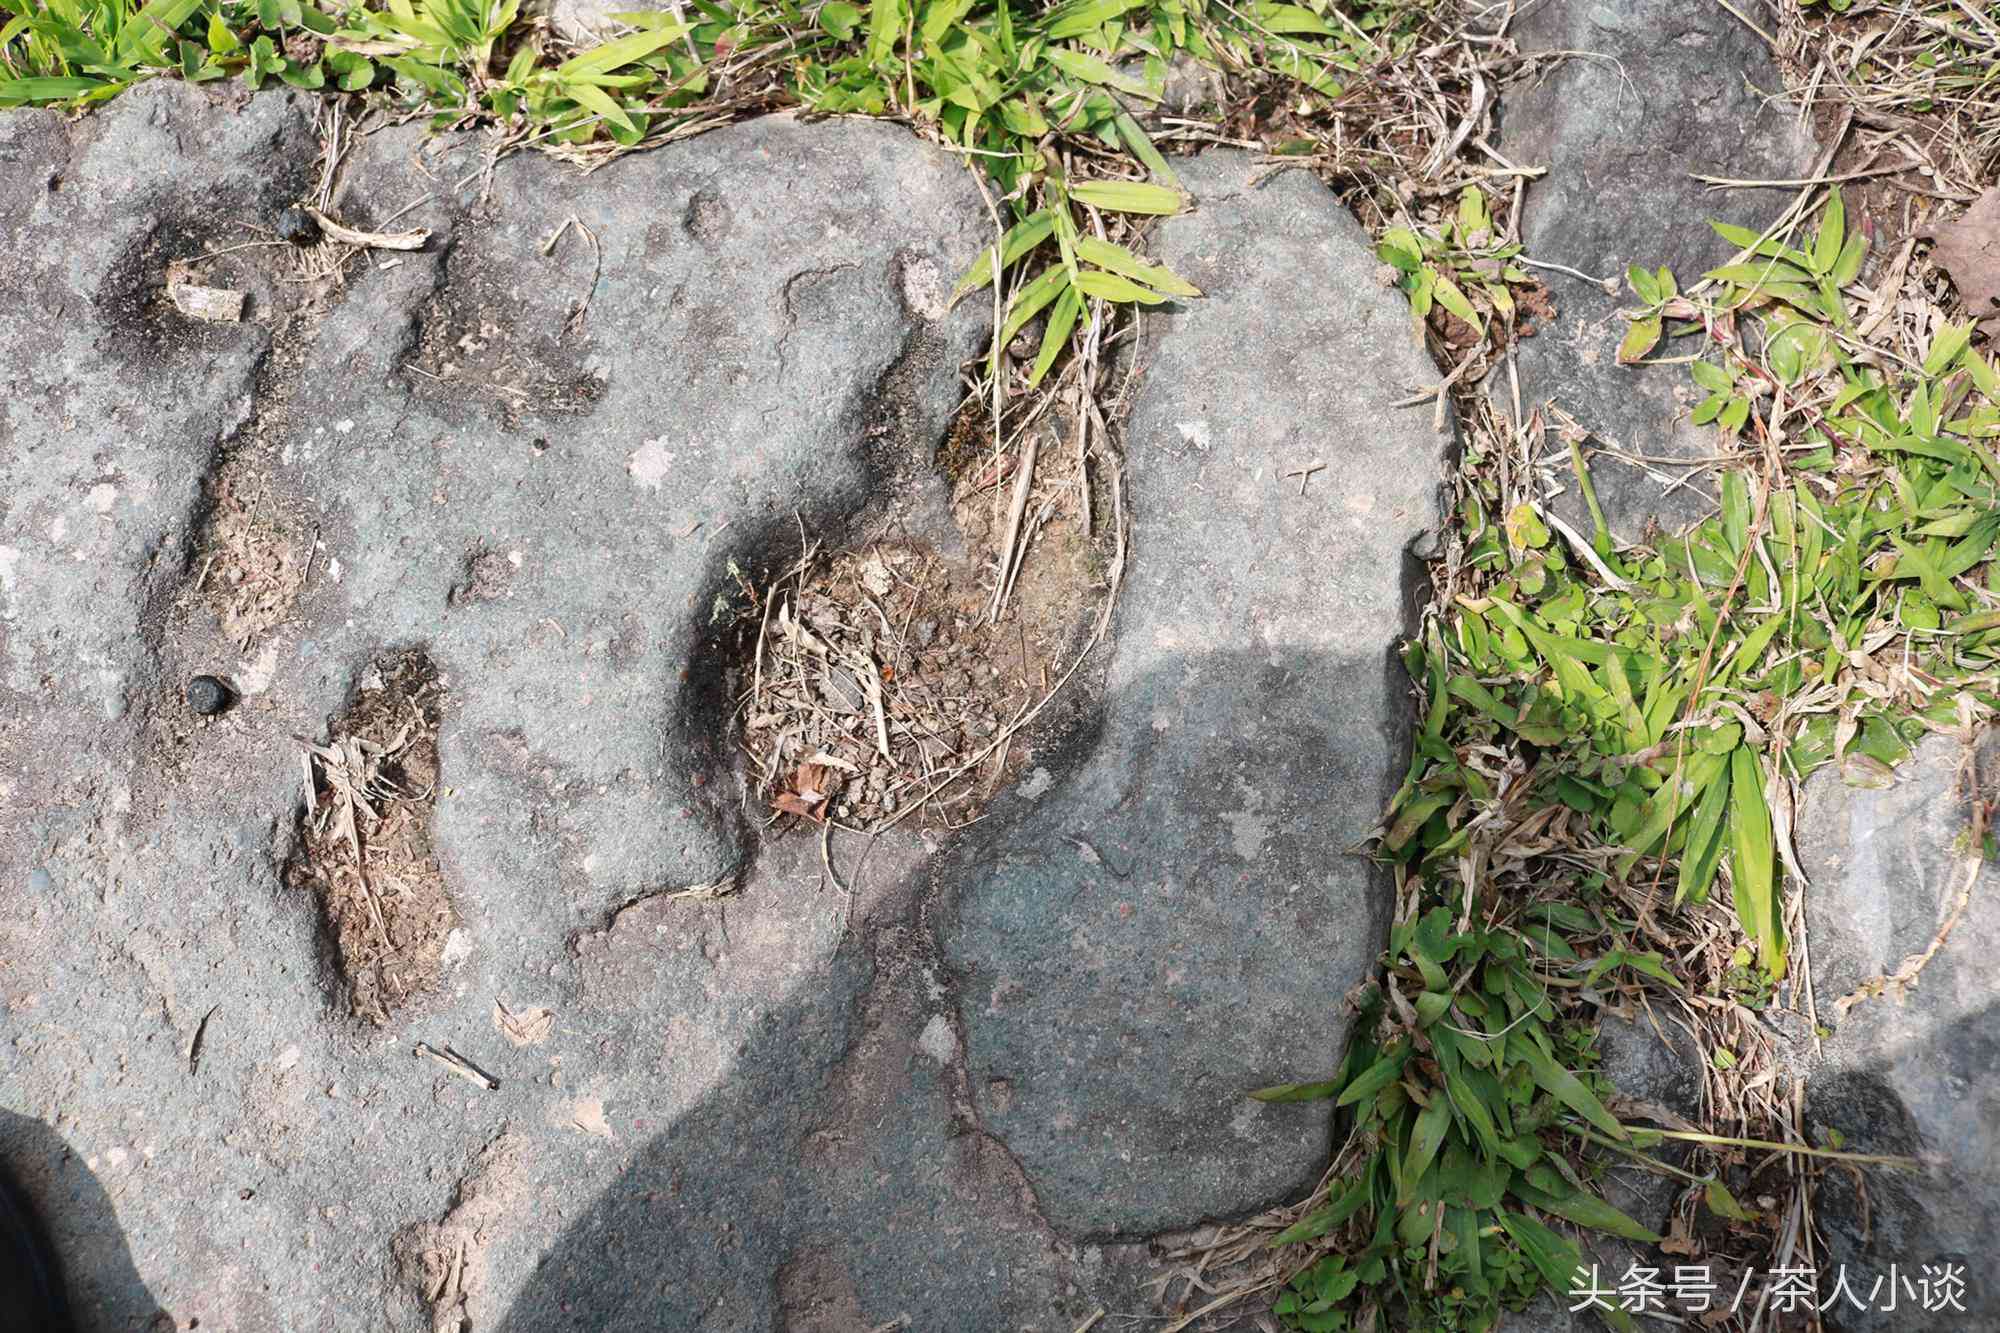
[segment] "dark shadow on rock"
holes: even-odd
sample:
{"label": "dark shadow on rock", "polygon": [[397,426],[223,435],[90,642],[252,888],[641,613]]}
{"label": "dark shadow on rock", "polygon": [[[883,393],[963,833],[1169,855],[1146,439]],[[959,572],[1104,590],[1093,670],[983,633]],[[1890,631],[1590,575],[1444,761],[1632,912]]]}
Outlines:
{"label": "dark shadow on rock", "polygon": [[[542,1256],[499,1327],[510,1333],[616,1330],[871,1330],[901,1318],[909,1330],[1071,1329],[1099,1307],[1128,1314],[1151,1306],[1141,1282],[1156,1273],[1134,1230],[1104,1220],[1143,1217],[1163,1231],[1284,1201],[1311,1186],[1329,1151],[1325,1105],[1264,1106],[1243,1095],[1258,1085],[1324,1076],[1339,1060],[1346,1033],[1341,955],[1351,950],[1372,969],[1390,899],[1374,868],[1346,851],[1328,811],[1345,802],[1371,822],[1398,771],[1374,772],[1373,748],[1401,722],[1323,705],[1381,667],[1376,652],[1340,659],[1265,649],[1171,655],[1123,682],[1064,742],[1042,749],[973,831],[878,892],[860,886],[852,931],[737,1047],[722,1082],[640,1148]],[[601,989],[606,1021],[657,1033],[671,1014],[648,1012],[643,982]],[[794,836],[761,852],[738,912],[754,912],[774,861],[804,864]],[[1241,764],[1259,765],[1248,778],[1283,799],[1245,817]],[[1007,970],[1020,992],[994,1010],[995,972]],[[1068,1148],[1038,1118],[1073,1115]],[[1075,964],[1037,955],[1044,945],[1078,952]]]}
{"label": "dark shadow on rock", "polygon": [[1390,890],[1365,860],[1348,852],[1380,814],[1407,754],[1402,693],[1382,690],[1378,655],[1314,656],[1277,648],[1167,656],[1152,671],[1119,681],[1098,747],[1057,786],[1003,806],[940,862],[945,955],[961,995],[969,1079],[980,1119],[1022,1159],[1050,1222],[1074,1239],[1131,1241],[1212,1219],[1242,1216],[1309,1190],[1328,1160],[1327,1122],[1244,1099],[1250,1088],[1323,1078],[1338,1065],[1348,1030],[1341,995],[1372,972],[1387,925]]}
{"label": "dark shadow on rock", "polygon": [[[111,1200],[95,1175],[56,1131],[37,1119],[0,1110],[0,1174],[29,1209],[58,1270],[57,1278],[67,1296],[69,1324],[56,1324],[50,1333],[149,1333],[160,1312],[134,1267]],[[16,1308],[17,1292],[0,1289],[0,1328],[10,1333],[45,1333]]]}
{"label": "dark shadow on rock", "polygon": [[[1851,1150],[1932,1158],[1924,1173],[1832,1167],[1824,1174],[1815,1213],[1834,1257],[1822,1266],[1822,1297],[1840,1297],[1828,1311],[1830,1325],[1845,1329],[2000,1326],[2000,1289],[1987,1266],[1970,1262],[2000,1227],[2000,1007],[1994,998],[1991,961],[2000,945],[2000,877],[1989,862],[1969,882],[1966,858],[1981,827],[1973,807],[2000,797],[2000,733],[1989,728],[1971,741],[1937,735],[1920,742],[1887,787],[1849,787],[1833,764],[1809,778],[1799,810],[1797,844],[1811,887],[1805,902],[1819,1017],[1834,1028],[1807,1088],[1805,1111],[1817,1143],[1838,1131]],[[1967,1312],[1929,1309],[1905,1291],[1896,1311],[1860,1310],[1832,1287],[1840,1263],[1865,1274],[1862,1294],[1895,1263],[1899,1277],[1921,1282],[1925,1265],[1963,1264]],[[1908,970],[1908,960],[1929,954],[1907,991],[1880,980]]]}
{"label": "dark shadow on rock", "polygon": [[2000,1286],[1983,1250],[2000,1228],[2000,1200],[1994,1172],[2000,1157],[2000,1097],[1994,1096],[1990,1073],[2000,1061],[2000,1000],[1893,1051],[1886,1069],[1849,1069],[1816,1077],[1806,1103],[1815,1142],[1825,1142],[1827,1129],[1840,1131],[1846,1151],[1935,1158],[1925,1172],[1835,1168],[1823,1175],[1814,1207],[1832,1255],[1821,1264],[1821,1298],[1835,1294],[1831,1269],[1842,1263],[1860,1300],[1879,1308],[1888,1296],[1869,1302],[1869,1288],[1895,1264],[1898,1276],[1916,1283],[1927,1276],[1926,1266],[1956,1265],[1963,1281],[1962,1310],[1928,1309],[1905,1292],[1894,1314],[1839,1299],[1827,1310],[1828,1326],[1840,1333],[2000,1327]]}

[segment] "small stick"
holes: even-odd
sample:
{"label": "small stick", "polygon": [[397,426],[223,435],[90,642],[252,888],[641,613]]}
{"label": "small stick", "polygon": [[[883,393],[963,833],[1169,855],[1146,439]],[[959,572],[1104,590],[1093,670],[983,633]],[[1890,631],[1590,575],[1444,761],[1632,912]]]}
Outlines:
{"label": "small stick", "polygon": [[1617,295],[1618,285],[1616,278],[1598,278],[1571,267],[1556,263],[1530,259],[1523,256],[1515,256],[1513,261],[1535,268],[1562,273],[1599,287],[1609,295]]}
{"label": "small stick", "polygon": [[311,214],[327,237],[335,241],[360,248],[374,248],[413,251],[421,249],[431,233],[426,229],[392,233],[363,231],[346,227],[333,221],[318,209],[309,207],[305,210]]}
{"label": "small stick", "polygon": [[1326,465],[1322,462],[1316,461],[1306,467],[1286,472],[1281,475],[1285,480],[1294,477],[1299,478],[1300,483],[1298,491],[1299,496],[1303,497],[1306,493],[1307,486],[1310,476],[1320,470],[1324,470]]}
{"label": "small stick", "polygon": [[[992,382],[991,416],[996,474],[1004,443],[1003,412],[1005,381],[1001,336],[1006,298],[1003,288],[1003,272],[1002,257],[1006,228],[985,182],[985,171],[977,169],[968,161],[969,173],[981,195],[995,229],[995,241],[991,251],[992,283],[992,337],[988,371]],[[997,601],[993,613],[997,621]]]}
{"label": "small stick", "polygon": [[321,528],[315,524],[313,537],[308,549],[308,557],[301,583],[301,589],[308,585],[316,560],[317,549],[320,543]]}
{"label": "small stick", "polygon": [[574,332],[582,323],[589,310],[602,269],[601,247],[594,233],[576,214],[571,214],[541,244],[540,251],[543,256],[549,256],[566,232],[573,226],[582,234],[590,246],[593,259],[593,272],[590,285],[581,301],[563,324],[563,333]]}
{"label": "small stick", "polygon": [[1460,363],[1436,386],[1420,390],[1408,397],[1388,404],[1392,409],[1399,409],[1434,401],[1433,430],[1442,434],[1446,427],[1445,417],[1449,405],[1448,392],[1480,356],[1481,347],[1474,347]]}
{"label": "small stick", "polygon": [[867,668],[864,678],[867,697],[873,711],[879,748],[884,761],[893,764],[881,685],[880,671],[871,658],[864,654],[859,659]]}
{"label": "small stick", "polygon": [[1759,26],[1727,0],[1717,0],[1717,3],[1767,44],[1775,54],[1783,54],[1782,49],[1776,39]]}
{"label": "small stick", "polygon": [[1853,1153],[1813,1147],[1795,1143],[1783,1143],[1770,1140],[1716,1135],[1667,1129],[1654,1129],[1647,1132],[1676,1140],[1711,1145],[1754,1149],[1864,1165],[1875,1165],[1906,1170],[1921,1170],[1926,1164],[1923,1159],[1907,1156]]}
{"label": "small stick", "polygon": [[1081,514],[1084,539],[1089,540],[1092,534],[1093,519],[1088,470],[1088,431],[1090,415],[1088,410],[1089,386],[1080,374],[1078,388],[1078,403],[1076,425],[1076,463],[1080,493]]}
{"label": "small stick", "polygon": [[1022,453],[1004,538],[1000,548],[1000,564],[990,611],[990,621],[997,623],[1011,590],[1016,564],[1016,545],[1032,483],[1039,445],[1031,433],[1022,443]]}
{"label": "small stick", "polygon": [[1914,158],[1886,165],[1871,165],[1850,172],[1804,178],[1764,179],[1732,178],[1688,173],[1691,178],[1703,182],[1711,192],[1731,188],[1786,188],[1815,187],[1914,169],[1924,164]]}
{"label": "small stick", "polygon": [[483,1072],[448,1047],[440,1051],[423,1042],[418,1042],[413,1049],[413,1055],[427,1057],[458,1076],[488,1091],[497,1091],[500,1085],[498,1080]]}

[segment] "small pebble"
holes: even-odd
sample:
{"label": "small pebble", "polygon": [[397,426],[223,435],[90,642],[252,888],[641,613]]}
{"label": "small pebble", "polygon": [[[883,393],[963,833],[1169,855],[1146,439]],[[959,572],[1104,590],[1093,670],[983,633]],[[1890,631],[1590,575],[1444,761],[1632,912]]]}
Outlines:
{"label": "small pebble", "polygon": [[279,238],[297,246],[308,246],[317,242],[321,236],[320,228],[314,218],[302,208],[292,207],[283,211],[277,219],[276,230]]}
{"label": "small pebble", "polygon": [[233,698],[230,688],[215,676],[199,675],[189,681],[186,692],[188,704],[193,712],[201,716],[215,716],[227,710]]}

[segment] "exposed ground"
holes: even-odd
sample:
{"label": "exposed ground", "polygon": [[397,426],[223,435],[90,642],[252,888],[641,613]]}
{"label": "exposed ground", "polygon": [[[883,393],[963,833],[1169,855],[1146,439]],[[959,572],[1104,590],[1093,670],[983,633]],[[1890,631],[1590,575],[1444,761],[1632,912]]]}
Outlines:
{"label": "exposed ground", "polygon": [[1075,453],[1059,452],[1051,435],[1047,459],[982,448],[981,405],[974,401],[958,413],[936,463],[950,485],[949,518],[931,512],[916,533],[906,523],[861,525],[883,533],[855,549],[829,553],[807,533],[798,559],[761,588],[752,587],[739,616],[744,659],[735,670],[737,713],[753,796],[777,818],[874,832],[914,818],[915,827],[942,831],[965,827],[1018,769],[1027,750],[1013,739],[1074,672],[1114,592],[1110,574],[1124,540],[1114,498],[1121,483],[1115,473],[1094,483],[1083,476]]}
{"label": "exposed ground", "polygon": [[292,889],[315,896],[348,1004],[356,1015],[378,1023],[436,984],[456,915],[432,845],[431,820],[440,785],[438,731],[445,713],[445,688],[433,663],[418,649],[375,661],[363,672],[349,705],[328,724],[326,739],[304,746],[305,794],[297,847],[284,875]]}

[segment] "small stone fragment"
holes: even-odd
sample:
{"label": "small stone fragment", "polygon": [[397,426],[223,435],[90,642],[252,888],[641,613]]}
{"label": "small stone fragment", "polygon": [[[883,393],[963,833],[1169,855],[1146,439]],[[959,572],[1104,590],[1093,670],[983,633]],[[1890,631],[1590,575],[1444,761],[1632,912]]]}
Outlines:
{"label": "small stone fragment", "polygon": [[191,318],[212,322],[237,322],[241,320],[246,297],[242,292],[203,286],[184,282],[169,284],[169,295],[176,307],[183,314]]}
{"label": "small stone fragment", "polygon": [[278,217],[275,230],[279,238],[296,246],[304,247],[319,242],[322,234],[318,222],[304,209],[297,206],[285,209]]}
{"label": "small stone fragment", "polygon": [[225,711],[234,700],[233,692],[222,680],[210,675],[199,675],[192,678],[187,685],[186,696],[190,709],[199,716],[215,716]]}

